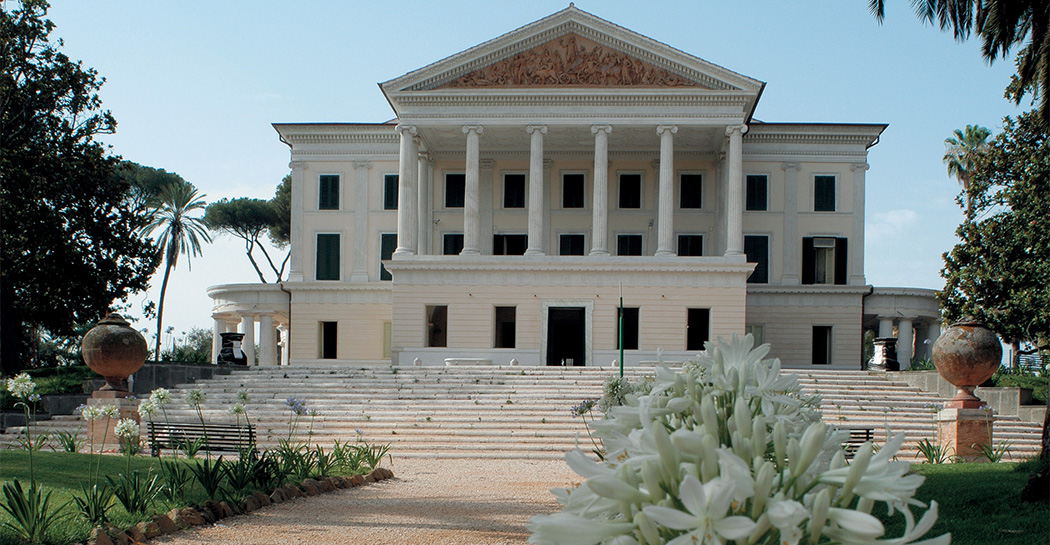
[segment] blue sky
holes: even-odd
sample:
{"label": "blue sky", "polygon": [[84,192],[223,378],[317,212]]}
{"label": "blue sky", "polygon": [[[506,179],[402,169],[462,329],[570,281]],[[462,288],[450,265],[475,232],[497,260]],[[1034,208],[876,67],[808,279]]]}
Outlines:
{"label": "blue sky", "polygon": [[[275,2],[271,1],[171,2],[55,0],[49,14],[67,54],[107,78],[100,97],[118,121],[117,133],[102,139],[127,160],[179,173],[213,200],[242,196],[269,198],[288,169],[289,153],[269,124],[276,122],[383,122],[394,116],[376,85],[566,8],[568,2],[528,1]],[[954,229],[963,216],[954,201],[958,188],[943,166],[944,139],[969,123],[1000,130],[1002,117],[1022,112],[1001,96],[1014,70],[1013,58],[989,66],[981,59],[977,41],[959,44],[950,35],[919,23],[907,2],[889,2],[887,20],[880,27],[870,15],[866,1],[821,0],[806,2],[711,0],[631,2],[580,0],[577,7],[690,54],[768,83],[754,116],[764,121],[888,123],[880,143],[871,150],[867,178],[866,277],[873,285],[941,288],[941,254],[954,245]],[[183,261],[172,275],[164,322],[178,334],[194,326],[211,327],[211,305],[206,286],[257,280],[239,242],[221,236],[188,266]],[[136,307],[159,293],[159,273],[150,293],[131,297]],[[139,321],[138,326],[154,333],[154,325]]]}

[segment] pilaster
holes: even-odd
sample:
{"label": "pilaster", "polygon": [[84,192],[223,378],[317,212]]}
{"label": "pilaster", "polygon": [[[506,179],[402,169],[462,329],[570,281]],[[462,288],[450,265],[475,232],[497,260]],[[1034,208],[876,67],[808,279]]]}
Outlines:
{"label": "pilaster", "polygon": [[288,280],[292,282],[302,282],[304,278],[303,269],[302,248],[310,242],[303,239],[303,208],[304,176],[307,165],[305,161],[292,161],[288,164],[292,172],[291,193],[290,247],[289,270]]}
{"label": "pilaster", "polygon": [[865,182],[866,172],[870,166],[866,163],[853,163],[851,167],[853,174],[853,208],[852,212],[853,226],[852,239],[848,245],[850,253],[850,274],[848,282],[851,285],[865,285],[864,266],[864,231],[865,209]]}
{"label": "pilaster", "polygon": [[784,189],[783,230],[783,253],[784,259],[781,283],[785,285],[797,285],[801,284],[800,273],[801,269],[800,258],[801,240],[799,236],[798,225],[798,176],[800,169],[800,163],[786,162],[781,165],[785,175]]}
{"label": "pilaster", "polygon": [[368,204],[369,171],[372,166],[372,162],[362,161],[353,162],[355,180],[354,233],[350,282],[368,282],[368,276],[368,217],[369,213]]}

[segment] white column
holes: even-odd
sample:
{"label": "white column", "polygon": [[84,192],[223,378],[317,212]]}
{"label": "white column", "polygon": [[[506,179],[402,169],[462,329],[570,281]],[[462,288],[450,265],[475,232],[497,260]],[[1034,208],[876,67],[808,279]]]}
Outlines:
{"label": "white column", "polygon": [[222,342],[220,334],[226,332],[226,321],[215,316],[213,319],[213,337],[211,361],[212,364],[216,364],[217,362]]}
{"label": "white column", "polygon": [[673,125],[661,125],[655,129],[660,138],[659,188],[658,193],[658,247],[655,253],[656,256],[673,256],[677,254],[674,244],[673,217],[674,213],[674,164],[673,135],[678,132],[678,127]]}
{"label": "white column", "polygon": [[302,161],[292,161],[288,166],[292,170],[291,197],[290,246],[289,271],[288,281],[299,282],[304,280],[302,261],[302,248],[307,241],[303,240],[302,226],[303,222],[303,205],[304,175],[306,168],[306,163]]}
{"label": "white column", "polygon": [[393,255],[415,255],[418,236],[416,204],[417,194],[418,148],[415,138],[417,130],[414,126],[406,125],[398,125],[397,130],[400,136],[399,174],[398,189],[398,226],[397,247]]}
{"label": "white column", "polygon": [[913,323],[912,319],[908,318],[901,318],[898,323],[897,359],[900,364],[900,369],[905,370],[910,369],[913,352],[913,346],[914,340],[912,327]]}
{"label": "white column", "polygon": [[480,227],[479,194],[480,162],[479,137],[483,132],[483,127],[479,125],[466,125],[462,129],[467,136],[466,149],[465,182],[464,211],[464,245],[460,255],[480,255]]}
{"label": "white column", "polygon": [[865,209],[865,174],[869,167],[868,163],[852,163],[851,168],[854,174],[853,186],[852,235],[848,248],[850,255],[850,273],[848,283],[852,285],[865,285],[864,266],[864,231]]}
{"label": "white column", "polygon": [[265,313],[259,315],[259,365],[262,367],[271,367],[277,365],[276,356],[275,352],[276,348],[275,329],[273,323],[273,314]]}
{"label": "white column", "polygon": [[279,337],[280,355],[280,365],[289,365],[290,341],[289,335],[290,331],[287,325],[282,324],[277,327]]}
{"label": "white column", "polygon": [[[782,167],[785,173],[784,225],[783,235],[784,261],[782,277],[782,283],[786,285],[800,285],[801,266],[799,257],[800,253],[801,240],[798,233],[798,205],[797,184],[800,167],[799,163],[783,163]],[[892,336],[892,320],[890,320],[890,333],[881,336]]]}
{"label": "white column", "polygon": [[929,354],[928,356],[932,361],[932,354],[933,346],[940,336],[941,332],[940,319],[935,319],[928,324],[927,335],[927,340],[929,341],[928,350]]}
{"label": "white column", "polygon": [[595,256],[602,256],[609,255],[607,238],[608,237],[608,136],[612,130],[611,125],[595,125],[591,127],[591,131],[595,138],[593,189],[592,244],[590,255]]}
{"label": "white column", "polygon": [[893,337],[893,318],[880,317],[879,322],[878,337],[882,338]]}
{"label": "white column", "polygon": [[548,130],[546,125],[528,125],[525,130],[531,135],[530,149],[528,221],[528,247],[524,255],[545,255],[544,202],[544,136]]}
{"label": "white column", "polygon": [[351,273],[350,282],[368,282],[368,276],[368,187],[369,183],[368,176],[372,163],[365,161],[357,161],[353,163],[355,171],[355,183],[354,228]]}
{"label": "white column", "polygon": [[241,319],[241,328],[244,335],[242,341],[242,350],[246,355],[248,367],[255,365],[255,320],[253,315],[244,315]]}
{"label": "white column", "polygon": [[726,134],[729,138],[727,188],[728,192],[727,205],[727,234],[725,255],[743,255],[743,210],[744,206],[743,197],[742,136],[747,130],[747,125],[727,125]]}
{"label": "white column", "polygon": [[428,153],[419,153],[418,158],[417,191],[417,254],[426,255],[430,253],[428,249],[429,245],[431,226],[429,218],[431,207],[429,187],[430,187],[430,157]]}

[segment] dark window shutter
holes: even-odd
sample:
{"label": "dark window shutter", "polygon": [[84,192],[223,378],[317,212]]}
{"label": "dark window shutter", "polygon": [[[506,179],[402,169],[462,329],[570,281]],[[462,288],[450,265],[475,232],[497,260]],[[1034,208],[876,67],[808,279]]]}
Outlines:
{"label": "dark window shutter", "polygon": [[747,261],[751,263],[756,263],[756,267],[747,280],[747,283],[768,283],[768,238],[765,236],[745,236],[744,243],[744,249],[747,257]]}
{"label": "dark window shutter", "polygon": [[339,266],[340,258],[339,251],[340,235],[336,234],[318,234],[316,248],[316,269],[315,276],[316,280],[339,280]]}
{"label": "dark window shutter", "polygon": [[847,281],[848,245],[848,238],[836,238],[835,257],[835,274],[834,283],[840,285],[845,285]]}
{"label": "dark window shutter", "polygon": [[384,210],[396,210],[398,207],[398,193],[399,175],[386,175],[384,179]]}
{"label": "dark window shutter", "polygon": [[445,204],[445,208],[463,208],[465,200],[465,174],[460,174],[446,174],[445,181],[446,185]]}
{"label": "dark window shutter", "polygon": [[815,284],[815,253],[812,237],[806,237],[802,239],[802,284]]}
{"label": "dark window shutter", "polygon": [[[381,235],[381,260],[390,260],[397,246],[397,234],[385,233]],[[380,276],[380,280],[387,281],[392,280],[392,276],[385,266],[381,264]]]}

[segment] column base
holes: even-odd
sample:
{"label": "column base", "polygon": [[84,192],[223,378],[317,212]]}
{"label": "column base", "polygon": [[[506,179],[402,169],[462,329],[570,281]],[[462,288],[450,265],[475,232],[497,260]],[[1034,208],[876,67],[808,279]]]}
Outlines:
{"label": "column base", "polygon": [[542,256],[546,255],[544,251],[543,250],[529,249],[523,254],[526,256]]}
{"label": "column base", "polygon": [[969,461],[976,461],[982,458],[980,445],[993,446],[993,440],[992,413],[987,409],[968,409],[948,408],[938,412],[935,417],[937,433],[937,441],[940,445],[948,447],[950,454],[962,460]]}
{"label": "column base", "polygon": [[591,256],[608,256],[610,255],[609,251],[605,250],[591,250],[588,255]]}
{"label": "column base", "polygon": [[351,274],[349,281],[352,282],[367,282],[369,281],[367,272],[355,272]]}
{"label": "column base", "polygon": [[676,252],[669,250],[657,250],[654,255],[657,257],[672,257],[677,256]]}
{"label": "column base", "polygon": [[414,256],[416,252],[413,249],[399,248],[393,252],[392,256]]}
{"label": "column base", "polygon": [[481,255],[480,251],[476,249],[465,249],[467,248],[463,249],[459,255],[464,256],[477,256]]}

